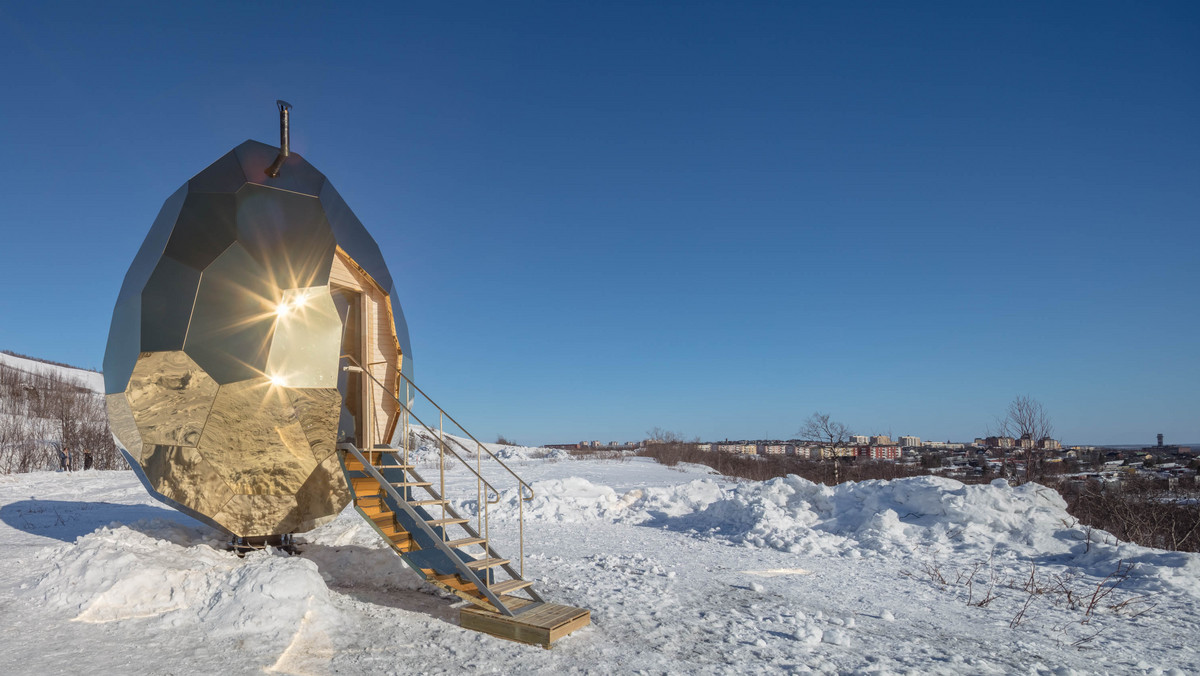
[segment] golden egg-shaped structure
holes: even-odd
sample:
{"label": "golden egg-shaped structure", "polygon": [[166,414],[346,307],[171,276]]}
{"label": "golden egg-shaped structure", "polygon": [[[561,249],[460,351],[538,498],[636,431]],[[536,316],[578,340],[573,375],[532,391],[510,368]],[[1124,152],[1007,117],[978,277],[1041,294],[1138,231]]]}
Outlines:
{"label": "golden egg-shaped structure", "polygon": [[[336,515],[350,499],[334,447],[339,440],[391,439],[396,428],[401,375],[411,376],[412,360],[407,329],[390,274],[377,245],[328,180],[299,155],[262,143],[247,140],[192,178],[167,199],[125,277],[114,311],[104,361],[107,410],[116,442],[152,496],[237,537],[264,537],[308,530]],[[343,367],[349,358],[378,377],[381,386]]]}

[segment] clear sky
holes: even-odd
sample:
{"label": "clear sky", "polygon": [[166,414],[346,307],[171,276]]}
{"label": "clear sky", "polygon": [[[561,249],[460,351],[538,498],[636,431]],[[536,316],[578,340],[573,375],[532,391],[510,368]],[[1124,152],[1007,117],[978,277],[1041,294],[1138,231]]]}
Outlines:
{"label": "clear sky", "polygon": [[857,430],[956,440],[974,438],[1019,393],[1044,402],[1067,444],[1200,440],[1200,3],[798,3],[385,3],[152,3],[7,3],[0,10],[0,229],[0,348],[98,368],[120,281],[163,201],[186,180],[247,137],[277,144],[276,97],[293,102],[292,146],[331,179],[377,240],[391,268],[411,330],[417,380],[483,439],[501,433],[525,443],[636,439],[655,425],[700,438],[789,437],[813,410],[825,411]]}

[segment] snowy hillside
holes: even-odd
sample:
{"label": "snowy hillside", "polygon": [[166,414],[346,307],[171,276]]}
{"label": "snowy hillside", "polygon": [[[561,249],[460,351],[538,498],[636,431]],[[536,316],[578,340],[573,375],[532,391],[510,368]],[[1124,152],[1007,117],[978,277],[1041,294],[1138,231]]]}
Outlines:
{"label": "snowy hillside", "polygon": [[[546,651],[458,628],[452,600],[442,598],[399,563],[352,510],[308,535],[300,557],[261,553],[241,559],[221,550],[217,534],[149,499],[130,472],[42,473],[0,477],[0,632],[0,662],[8,673],[76,672],[81,663],[100,673],[463,673],[728,673],[789,672],[970,673],[1198,673],[1200,556],[1148,550],[1074,525],[1057,494],[1038,486],[968,485],[931,477],[824,487],[793,477],[761,483],[727,481],[703,467],[667,468],[641,458],[613,461],[518,458],[539,452],[512,452],[511,465],[532,482],[538,497],[525,505],[527,572],[548,600],[591,608],[593,624]],[[512,523],[516,515],[515,493],[491,507],[494,523]],[[466,472],[451,468],[447,481],[473,495]],[[496,546],[515,556],[515,543]]]}
{"label": "snowy hillside", "polygon": [[73,467],[82,468],[82,449],[91,450],[97,467],[107,469],[125,467],[125,462],[118,455],[108,428],[103,395],[103,376],[96,372],[51,364],[0,353],[0,473],[53,469],[59,465],[58,449],[66,448]]}
{"label": "snowy hillside", "polygon": [[56,379],[76,383],[99,394],[103,394],[104,388],[103,375],[99,372],[65,366],[55,365],[0,352],[0,364],[40,379]]}

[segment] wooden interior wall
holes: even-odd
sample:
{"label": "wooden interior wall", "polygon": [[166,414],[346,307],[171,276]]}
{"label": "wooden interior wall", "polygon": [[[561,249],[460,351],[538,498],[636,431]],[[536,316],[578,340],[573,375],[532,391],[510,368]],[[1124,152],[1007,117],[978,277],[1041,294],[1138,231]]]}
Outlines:
{"label": "wooden interior wall", "polygon": [[[400,391],[398,372],[402,364],[400,352],[393,319],[386,294],[377,283],[339,247],[335,256],[330,276],[331,284],[344,286],[361,292],[364,300],[363,317],[365,344],[362,353],[365,359],[364,366],[396,396]],[[399,406],[393,398],[376,386],[370,388],[372,404],[369,414],[370,444],[386,443],[399,415]]]}

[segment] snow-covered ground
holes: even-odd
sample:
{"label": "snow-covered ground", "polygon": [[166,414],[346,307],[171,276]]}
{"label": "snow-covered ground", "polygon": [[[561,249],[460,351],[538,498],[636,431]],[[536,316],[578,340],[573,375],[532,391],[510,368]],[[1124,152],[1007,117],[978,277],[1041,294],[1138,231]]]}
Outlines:
{"label": "snow-covered ground", "polygon": [[[453,600],[442,597],[401,566],[351,510],[309,535],[300,557],[263,552],[241,559],[220,549],[217,534],[150,499],[130,472],[40,473],[0,477],[0,671],[7,673],[446,673],[772,673],[805,671],[895,673],[1198,673],[1200,556],[1144,549],[1074,525],[1056,494],[1037,486],[969,486],[934,477],[822,487],[793,477],[762,483],[728,481],[701,467],[666,468],[646,459],[578,460],[511,448],[508,462],[534,485],[537,496],[526,504],[526,572],[548,600],[592,609],[592,624],[545,650],[459,629]],[[496,531],[516,523],[516,493],[509,491],[489,511]],[[472,510],[475,487],[461,467],[446,474]],[[1133,566],[1115,591],[1113,572]],[[515,544],[498,541],[499,550],[515,555]]]}

